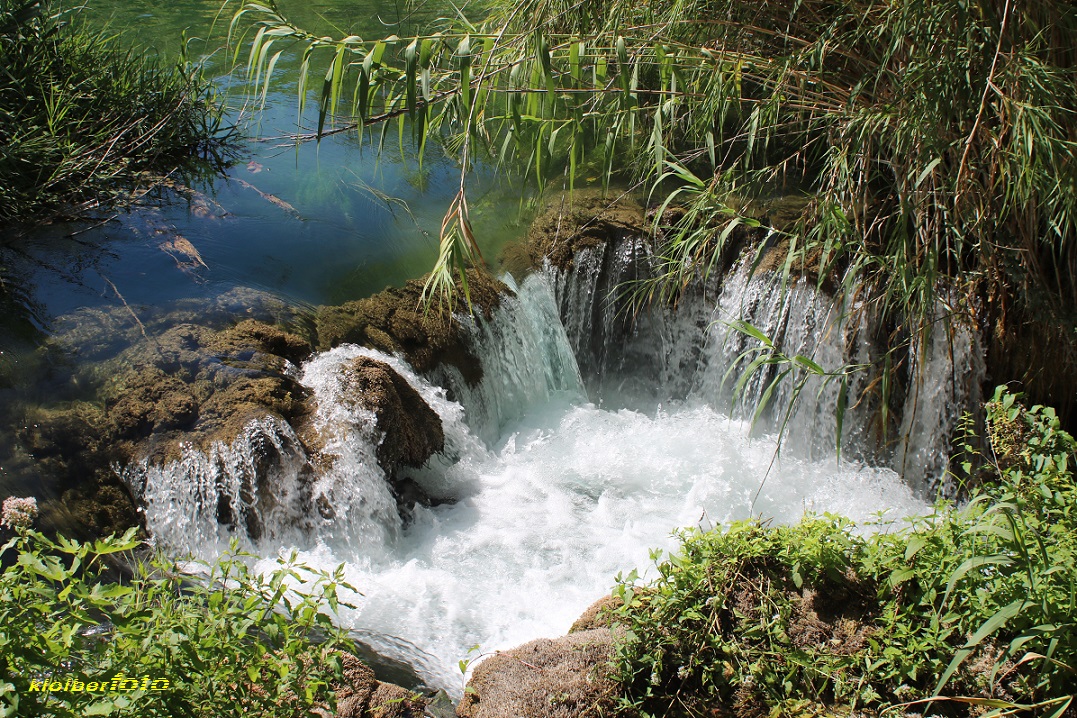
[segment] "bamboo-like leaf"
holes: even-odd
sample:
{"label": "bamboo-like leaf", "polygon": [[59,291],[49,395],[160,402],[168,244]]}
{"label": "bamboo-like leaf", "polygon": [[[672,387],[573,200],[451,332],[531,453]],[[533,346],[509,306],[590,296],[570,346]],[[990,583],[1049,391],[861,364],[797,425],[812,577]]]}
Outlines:
{"label": "bamboo-like leaf", "polygon": [[409,117],[414,117],[416,108],[417,81],[418,67],[418,39],[411,42],[405,50],[406,100],[407,112]]}
{"label": "bamboo-like leaf", "polygon": [[750,424],[754,427],[770,402],[774,390],[792,371],[792,369],[786,369],[775,375],[768,385],[758,401],[757,406],[753,414]]}
{"label": "bamboo-like leaf", "polygon": [[1020,599],[1000,609],[986,621],[980,627],[968,640],[963,647],[956,652],[954,657],[941,676],[933,691],[933,695],[938,695],[954,673],[978,645],[987,637],[1005,625],[1008,621],[1019,613],[1026,604],[1026,600]]}
{"label": "bamboo-like leaf", "polygon": [[472,60],[470,46],[470,36],[465,36],[458,45],[457,50],[458,65],[460,74],[460,86],[462,108],[462,112],[466,114],[470,112],[471,104],[471,66]]}
{"label": "bamboo-like leaf", "polygon": [[260,99],[260,105],[264,107],[266,103],[270,80],[276,65],[283,51],[283,50],[274,54],[268,64],[265,73],[264,83]]}
{"label": "bamboo-like leaf", "polygon": [[948,580],[943,598],[942,605],[948,605],[950,596],[958,581],[967,574],[970,570],[987,566],[1007,566],[1013,563],[1010,557],[1003,555],[994,555],[990,556],[975,556],[968,559],[961,563],[950,576]]}

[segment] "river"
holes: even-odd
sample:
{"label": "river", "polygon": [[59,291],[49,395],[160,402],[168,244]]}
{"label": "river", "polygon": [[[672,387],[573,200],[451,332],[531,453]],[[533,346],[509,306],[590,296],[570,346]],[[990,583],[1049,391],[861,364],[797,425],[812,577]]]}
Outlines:
{"label": "river", "polygon": [[[599,372],[581,352],[581,334],[598,330],[589,318],[601,294],[583,273],[571,278],[550,268],[523,279],[489,323],[474,328],[472,343],[484,366],[482,385],[469,391],[414,372],[403,360],[349,344],[317,355],[293,371],[318,400],[318,426],[332,438],[333,467],[317,478],[316,490],[333,504],[332,519],[299,505],[262,518],[267,529],[257,542],[240,535],[246,547],[267,558],[296,549],[304,562],[325,569],[344,563],[348,580],[361,592],[339,619],[377,652],[412,666],[426,685],[460,697],[464,684],[456,664],[476,645],[485,652],[564,632],[587,605],[610,590],[615,574],[637,568],[646,576],[651,549],[675,547],[676,528],[715,525],[754,515],[781,522],[795,521],[807,511],[840,513],[865,522],[883,512],[889,520],[925,510],[929,504],[890,468],[836,458],[826,402],[794,416],[793,444],[778,457],[774,431],[752,431],[741,414],[731,415],[722,380],[734,356],[723,320],[737,317],[799,326],[808,350],[823,347],[828,305],[805,287],[783,304],[767,303],[775,287],[742,277],[679,316],[666,318],[653,335],[633,337],[635,354],[659,369],[622,364]],[[278,68],[285,77],[261,114],[235,110],[252,134],[227,175],[191,185],[196,195],[171,195],[94,227],[52,226],[18,244],[3,258],[28,289],[26,321],[8,323],[9,360],[28,365],[0,395],[12,405],[48,401],[67,375],[63,367],[51,367],[48,382],[19,379],[42,376],[36,345],[73,314],[87,309],[128,307],[133,315],[167,309],[183,299],[208,303],[240,288],[268,293],[297,310],[359,298],[425,273],[433,263],[440,217],[455,190],[456,165],[434,153],[419,170],[411,147],[378,155],[350,134],[334,135],[315,145],[266,140],[295,130],[296,105],[285,59]],[[392,364],[438,413],[445,429],[447,449],[411,477],[441,501],[401,519],[382,471],[372,459],[377,443],[365,414],[340,402],[337,367],[361,354]],[[202,495],[223,485],[208,456],[191,450],[179,462],[130,468],[145,480],[145,520],[157,544],[176,554],[214,558],[232,536]],[[137,40],[169,54],[187,27],[189,37],[206,36],[220,7],[214,2],[99,2],[91,12],[121,28],[137,28]],[[516,179],[481,168],[471,184],[477,234],[488,259],[526,230]],[[386,3],[340,1],[296,6],[297,20],[316,30],[385,33],[371,18],[392,22],[399,9]],[[242,101],[240,82],[224,73],[226,52],[218,49],[209,66],[236,106]],[[285,442],[291,427],[270,422],[247,431]],[[34,472],[1,470],[5,485],[34,486]],[[219,450],[242,464],[251,436]],[[166,249],[163,242],[174,235],[186,239],[198,256]],[[284,468],[271,481],[283,491],[300,477]],[[208,211],[195,211],[190,196],[212,199]],[[940,386],[955,360],[934,370]],[[217,45],[193,40],[193,54]],[[927,423],[915,430],[927,434],[939,428]],[[66,361],[79,363],[77,348]]]}

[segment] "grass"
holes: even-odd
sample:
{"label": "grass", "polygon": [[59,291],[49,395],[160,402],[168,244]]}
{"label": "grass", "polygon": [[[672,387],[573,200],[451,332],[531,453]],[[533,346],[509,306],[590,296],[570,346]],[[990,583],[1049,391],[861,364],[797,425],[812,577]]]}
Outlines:
{"label": "grass", "polygon": [[963,507],[939,503],[934,512],[898,528],[882,523],[866,536],[847,520],[830,515],[810,516],[796,525],[771,527],[753,519],[711,532],[685,531],[681,549],[659,560],[657,579],[645,584],[630,575],[616,590],[625,601],[616,618],[625,627],[617,658],[625,715],[668,716],[709,716],[717,705],[738,716],[846,714],[1062,715],[1074,704],[1077,675],[1077,489],[1074,479],[1077,442],[1061,428],[1051,408],[1026,407],[1001,387],[987,407],[991,449],[984,469],[990,476]]}
{"label": "grass", "polygon": [[0,153],[0,223],[34,224],[59,215],[75,215],[109,202],[128,189],[141,172],[165,173],[198,159],[219,160],[220,144],[230,133],[222,122],[221,107],[210,82],[202,77],[198,67],[184,60],[173,67],[154,57],[125,48],[120,38],[81,27],[73,12],[47,0],[0,0]]}

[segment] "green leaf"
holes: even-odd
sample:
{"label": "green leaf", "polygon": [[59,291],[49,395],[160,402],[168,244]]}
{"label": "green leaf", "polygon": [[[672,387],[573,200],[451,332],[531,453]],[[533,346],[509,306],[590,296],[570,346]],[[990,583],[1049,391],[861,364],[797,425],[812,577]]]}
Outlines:
{"label": "green leaf", "polygon": [[981,625],[979,629],[973,634],[962,648],[957,651],[954,657],[940,678],[933,692],[936,697],[962,663],[985,638],[1004,626],[1008,621],[1019,613],[1026,604],[1025,600],[1021,599],[1013,602],[1002,608]]}
{"label": "green leaf", "polygon": [[930,162],[920,174],[913,185],[918,188],[937,166],[942,160],[941,156]]}
{"label": "green leaf", "polygon": [[946,587],[943,600],[943,605],[947,605],[950,596],[957,582],[971,570],[980,567],[993,565],[1006,566],[1013,564],[1012,558],[1002,555],[995,555],[991,556],[974,556],[961,563],[955,571],[951,574]]}

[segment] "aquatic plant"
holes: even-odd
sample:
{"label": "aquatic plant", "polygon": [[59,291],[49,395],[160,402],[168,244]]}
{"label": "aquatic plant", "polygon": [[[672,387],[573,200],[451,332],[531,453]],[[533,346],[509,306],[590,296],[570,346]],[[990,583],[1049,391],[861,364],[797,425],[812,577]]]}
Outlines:
{"label": "aquatic plant", "polygon": [[58,212],[74,214],[97,207],[129,189],[140,171],[166,173],[194,158],[218,159],[219,146],[229,133],[222,120],[221,106],[211,83],[203,77],[198,66],[183,58],[177,65],[125,48],[117,36],[91,30],[78,24],[74,12],[48,0],[0,0],[0,149],[0,222],[32,223],[47,220]]}
{"label": "aquatic plant", "polygon": [[1077,490],[1073,470],[1077,444],[1049,407],[1025,407],[1001,386],[987,406],[992,450],[986,465],[992,477],[962,507],[939,503],[934,512],[904,526],[881,523],[866,537],[846,519],[829,515],[809,516],[797,525],[772,527],[754,519],[711,531],[685,530],[681,549],[659,558],[657,579],[641,584],[634,573],[621,580],[615,592],[624,600],[615,617],[624,627],[616,661],[624,689],[623,706],[647,715],[710,715],[708,706],[731,705],[738,714],[764,715],[774,709],[811,715],[835,706],[884,714],[987,712],[997,716],[1029,711],[1058,717],[1073,705],[1077,655],[1077,542]]}

